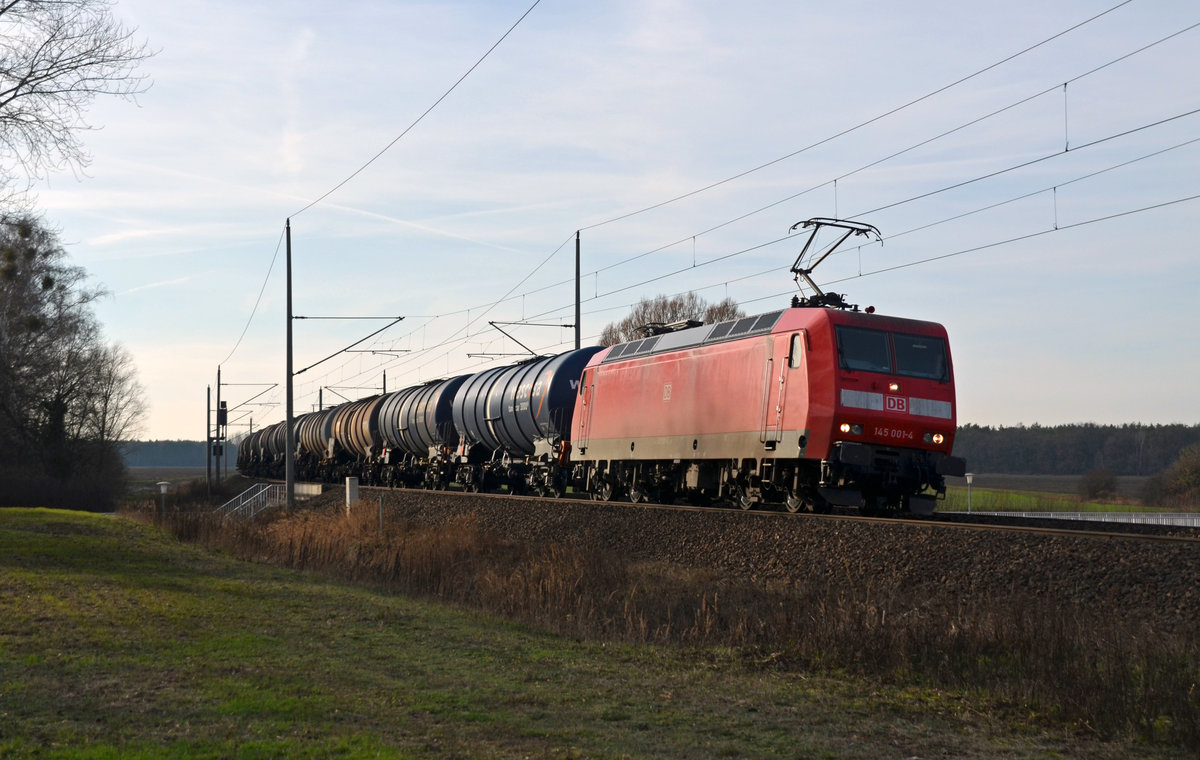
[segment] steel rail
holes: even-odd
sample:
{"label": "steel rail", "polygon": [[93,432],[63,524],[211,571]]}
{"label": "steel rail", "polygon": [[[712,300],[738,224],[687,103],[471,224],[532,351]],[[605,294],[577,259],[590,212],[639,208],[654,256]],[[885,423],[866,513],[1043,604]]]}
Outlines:
{"label": "steel rail", "polygon": [[[448,490],[402,489],[374,486],[359,486],[363,491],[406,492],[448,495],[456,498],[505,499],[564,505],[581,503],[638,509],[652,509],[730,514],[740,514],[759,519],[807,519],[935,529],[949,529],[1017,532],[1051,537],[1117,539],[1171,543],[1200,544],[1200,535],[1172,535],[1150,532],[1141,533],[1116,530],[1082,530],[1056,527],[990,522],[1004,518],[989,517],[989,522],[944,519],[936,514],[925,518],[895,517],[871,517],[847,514],[817,514],[805,512],[790,513],[781,509],[764,509],[742,510],[732,507],[648,503],[633,503],[626,500],[614,499],[606,501],[568,494],[559,498],[503,493],[483,493]],[[1104,523],[1115,526],[1124,523]],[[1037,518],[1013,518],[1025,520]],[[1049,521],[1055,518],[1042,518]]]}

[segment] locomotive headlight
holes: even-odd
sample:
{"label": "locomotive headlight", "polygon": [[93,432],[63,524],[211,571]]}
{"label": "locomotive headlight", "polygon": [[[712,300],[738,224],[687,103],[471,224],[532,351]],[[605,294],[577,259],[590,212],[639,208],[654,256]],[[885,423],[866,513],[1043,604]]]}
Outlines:
{"label": "locomotive headlight", "polygon": [[891,382],[888,387],[891,392],[897,392],[901,389],[899,383],[895,382]]}
{"label": "locomotive headlight", "polygon": [[849,433],[851,429],[850,424],[846,423],[842,423],[840,426],[840,431],[843,433]]}
{"label": "locomotive headlight", "polygon": [[855,435],[861,435],[863,431],[862,425],[858,424],[842,423],[839,428],[842,433],[847,433]]}
{"label": "locomotive headlight", "polygon": [[944,436],[940,433],[927,433],[924,434],[924,442],[927,444],[942,444],[944,441]]}

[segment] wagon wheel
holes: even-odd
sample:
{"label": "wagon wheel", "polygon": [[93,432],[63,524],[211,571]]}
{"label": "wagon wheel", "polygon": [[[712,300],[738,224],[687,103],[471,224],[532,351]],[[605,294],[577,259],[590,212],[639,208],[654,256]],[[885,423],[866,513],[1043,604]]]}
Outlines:
{"label": "wagon wheel", "polygon": [[609,480],[605,479],[600,483],[598,488],[594,495],[600,500],[605,501],[611,501],[614,495],[614,488],[612,484]]}

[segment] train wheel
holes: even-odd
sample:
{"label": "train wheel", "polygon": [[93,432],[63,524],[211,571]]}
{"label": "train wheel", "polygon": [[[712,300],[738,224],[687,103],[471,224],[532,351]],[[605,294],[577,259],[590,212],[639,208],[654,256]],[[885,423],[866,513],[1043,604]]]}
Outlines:
{"label": "train wheel", "polygon": [[749,495],[746,488],[740,485],[735,485],[732,490],[731,494],[734,504],[744,511],[752,509],[754,505],[754,501]]}
{"label": "train wheel", "polygon": [[614,489],[612,483],[605,479],[600,485],[594,496],[600,500],[605,501],[612,501],[614,494]]}
{"label": "train wheel", "polygon": [[788,513],[796,513],[807,510],[808,506],[802,498],[796,493],[789,493],[785,499],[785,507]]}
{"label": "train wheel", "polygon": [[646,494],[642,491],[634,487],[631,487],[628,492],[629,501],[635,504],[641,503],[647,501]]}

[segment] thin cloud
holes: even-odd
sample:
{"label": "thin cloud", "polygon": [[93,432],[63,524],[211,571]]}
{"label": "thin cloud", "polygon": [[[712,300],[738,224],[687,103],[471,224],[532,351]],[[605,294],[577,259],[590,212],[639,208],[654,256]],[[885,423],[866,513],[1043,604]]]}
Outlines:
{"label": "thin cloud", "polygon": [[124,290],[115,295],[122,296],[143,291],[184,284],[190,281],[192,277],[189,276],[151,283]]}

